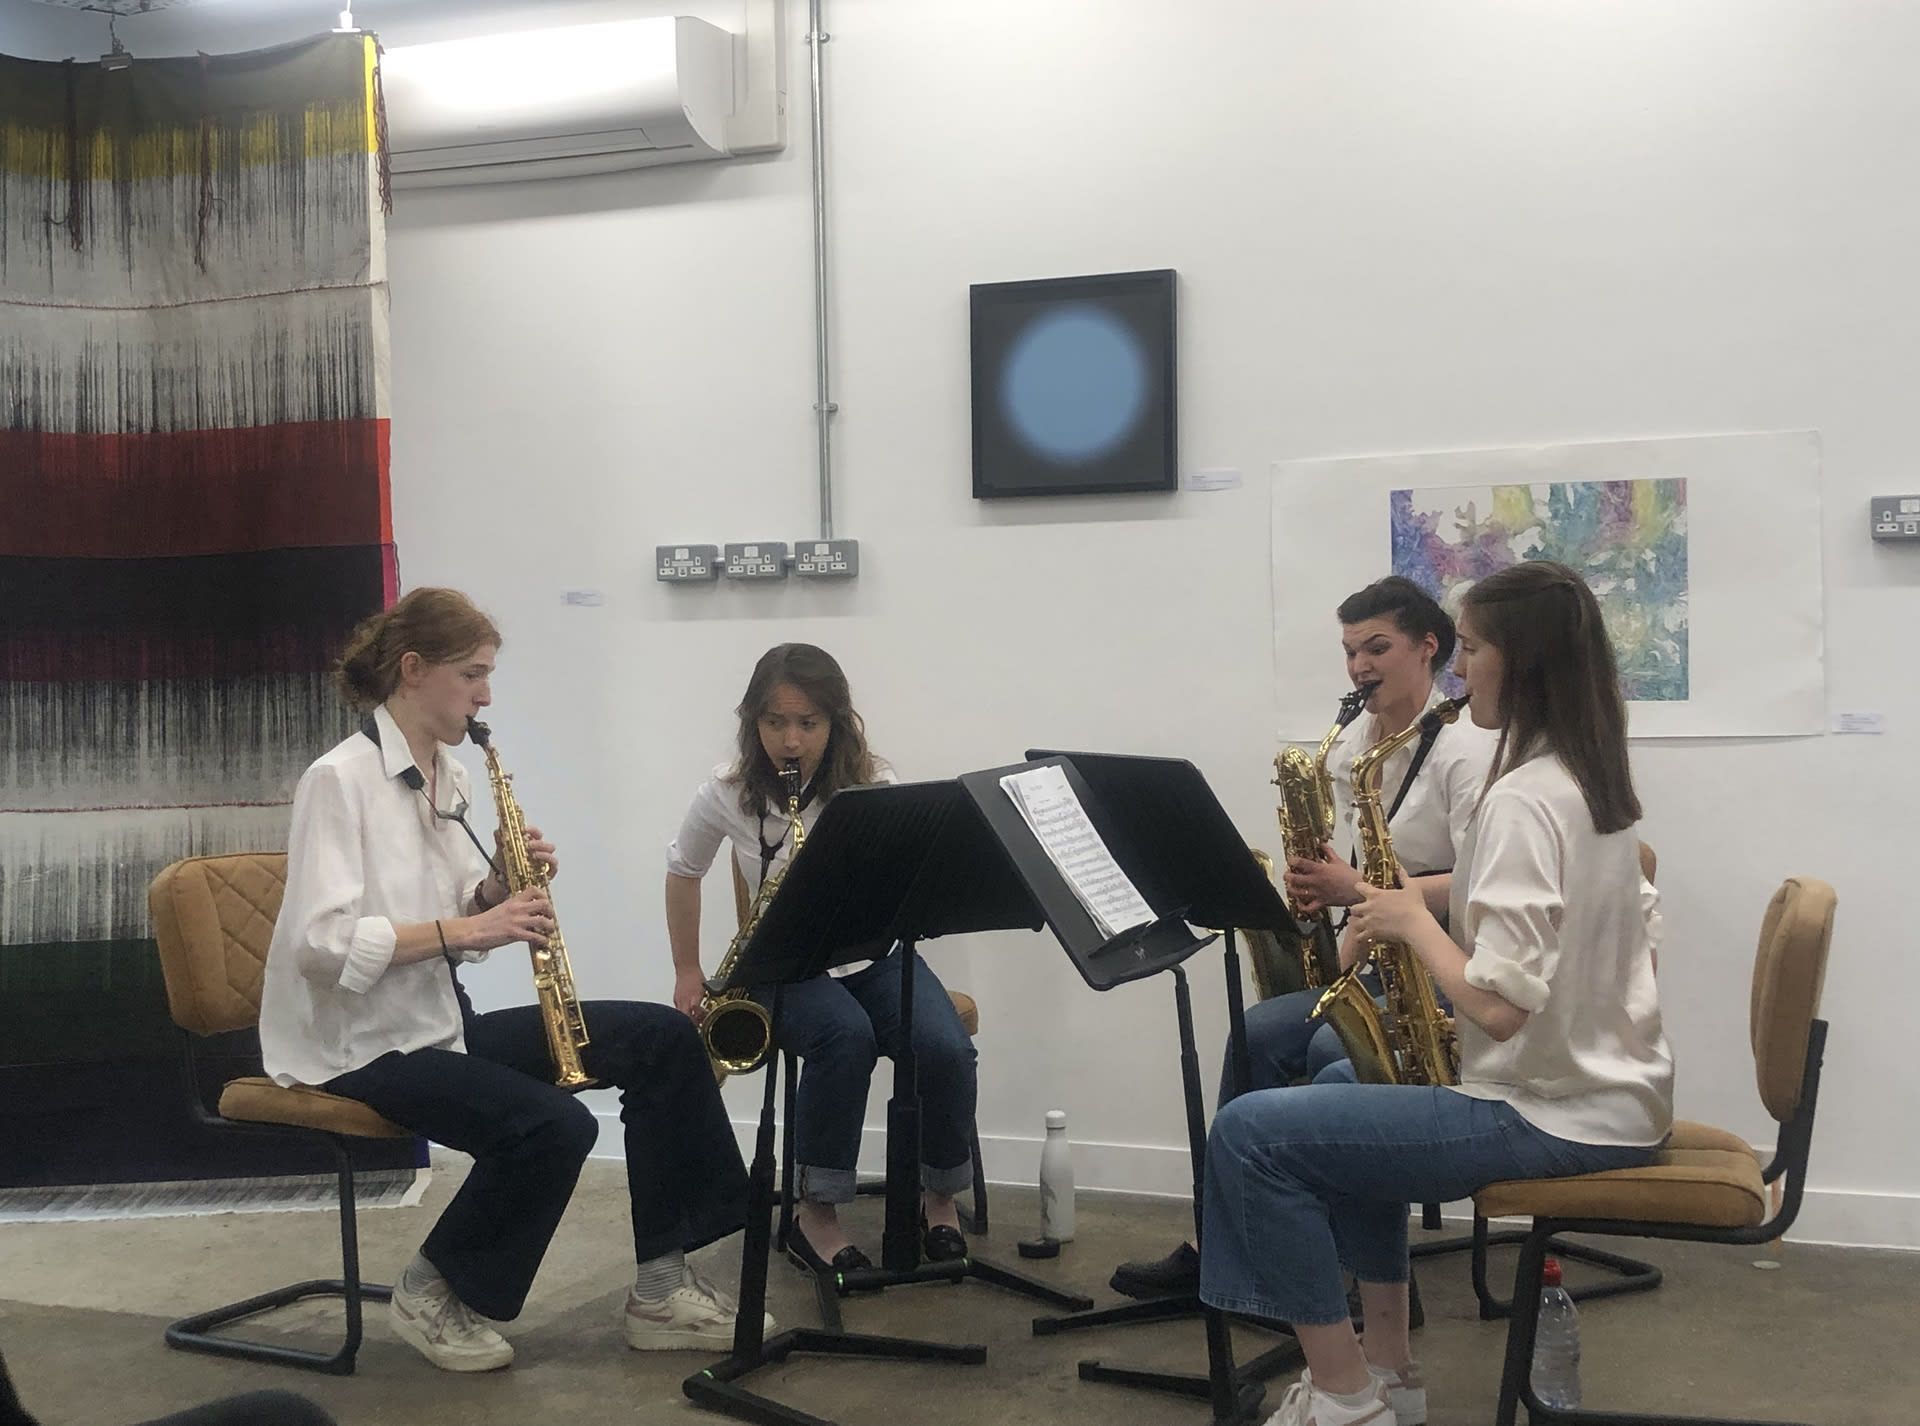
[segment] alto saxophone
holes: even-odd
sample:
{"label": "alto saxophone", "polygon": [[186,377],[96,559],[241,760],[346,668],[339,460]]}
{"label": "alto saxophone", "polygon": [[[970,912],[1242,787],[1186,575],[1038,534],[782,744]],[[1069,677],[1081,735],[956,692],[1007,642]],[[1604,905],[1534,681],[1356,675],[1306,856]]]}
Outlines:
{"label": "alto saxophone", "polygon": [[[762,1063],[771,1045],[771,1021],[767,1010],[740,988],[709,996],[702,1004],[700,1032],[717,1080],[723,1082],[729,1074],[750,1072]],[[727,948],[711,983],[724,984],[730,979],[740,955],[785,874],[785,870],[766,874],[748,914]],[[787,807],[792,845],[788,868],[806,841],[800,814],[800,765],[789,758],[779,773],[788,793]]]}
{"label": "alto saxophone", "polygon": [[[1279,818],[1284,854],[1288,859],[1320,860],[1335,831],[1335,800],[1327,761],[1337,737],[1360,715],[1377,682],[1358,686],[1342,697],[1336,719],[1311,758],[1302,749],[1292,746],[1276,756],[1273,783],[1280,789]],[[1327,909],[1308,914],[1295,905],[1293,930],[1272,934],[1274,954],[1256,942],[1251,960],[1257,992],[1263,1000],[1274,994],[1327,985],[1339,976],[1338,945],[1331,917]]]}
{"label": "alto saxophone", "polygon": [[[580,1052],[590,1041],[573,983],[567,953],[556,921],[544,948],[530,947],[536,995],[555,1071],[555,1085],[568,1089],[591,1088],[597,1083],[582,1067]],[[551,873],[545,864],[534,861],[526,848],[525,819],[511,787],[511,775],[503,771],[487,725],[468,718],[468,734],[484,752],[500,830],[504,879],[511,895],[531,886],[548,893]]]}
{"label": "alto saxophone", "polygon": [[[1375,939],[1362,949],[1366,953],[1325,992],[1310,1018],[1331,1022],[1347,1049],[1359,1082],[1425,1085],[1456,1084],[1460,1057],[1451,1025],[1440,1008],[1432,980],[1407,942]],[[1376,887],[1397,887],[1403,883],[1381,799],[1382,767],[1392,754],[1429,730],[1454,722],[1469,700],[1464,697],[1439,703],[1406,729],[1377,743],[1356,760],[1352,774],[1364,881]],[[1385,1002],[1384,1013],[1358,979],[1369,958],[1379,974]]]}

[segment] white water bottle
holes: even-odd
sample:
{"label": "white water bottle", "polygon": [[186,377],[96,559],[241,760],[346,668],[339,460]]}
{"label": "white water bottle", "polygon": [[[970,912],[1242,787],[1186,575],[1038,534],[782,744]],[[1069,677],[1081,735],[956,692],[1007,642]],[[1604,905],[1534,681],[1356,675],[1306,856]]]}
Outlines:
{"label": "white water bottle", "polygon": [[1045,1116],[1046,1133],[1040,1157],[1039,1184],[1041,1200],[1041,1235],[1043,1239],[1058,1242],[1071,1242],[1075,1235],[1074,1186],[1069,1145],[1066,1135],[1066,1116],[1063,1110],[1049,1110]]}
{"label": "white water bottle", "polygon": [[1540,1313],[1531,1370],[1531,1383],[1534,1393],[1546,1406],[1567,1409],[1577,1408],[1581,1404],[1579,1320],[1578,1310],[1563,1285],[1559,1260],[1548,1257],[1544,1264]]}

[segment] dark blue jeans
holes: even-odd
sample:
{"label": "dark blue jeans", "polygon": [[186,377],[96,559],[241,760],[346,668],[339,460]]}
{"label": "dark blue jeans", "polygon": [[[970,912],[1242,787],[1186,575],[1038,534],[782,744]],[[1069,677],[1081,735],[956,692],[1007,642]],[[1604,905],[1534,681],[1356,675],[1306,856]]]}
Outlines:
{"label": "dark blue jeans", "polygon": [[[430,1140],[474,1156],[473,1168],[420,1249],[470,1308],[497,1321],[516,1318],[598,1132],[594,1115],[570,1093],[556,1087],[539,1010],[526,1006],[466,1017],[467,1054],[436,1050],[389,1054],[322,1087],[361,1102]],[[697,1029],[671,1006],[625,1001],[591,1001],[582,1005],[590,1041],[582,1053],[583,1068],[603,1086],[619,1089],[636,1262],[696,1248],[738,1230],[744,1224],[748,1178]]]}
{"label": "dark blue jeans", "polygon": [[[803,1061],[796,1102],[795,1148],[799,1197],[814,1203],[842,1203],[855,1197],[857,1160],[871,1076],[879,1055],[899,1057],[901,961],[898,952],[839,980],[825,975],[783,987],[775,1044],[779,1050],[791,1050]],[[946,991],[925,961],[916,955],[914,970],[913,1041],[922,1111],[922,1182],[931,1191],[952,1195],[970,1185],[972,1132],[976,1103],[976,1053]],[[771,987],[756,987],[754,998],[771,1005]]]}

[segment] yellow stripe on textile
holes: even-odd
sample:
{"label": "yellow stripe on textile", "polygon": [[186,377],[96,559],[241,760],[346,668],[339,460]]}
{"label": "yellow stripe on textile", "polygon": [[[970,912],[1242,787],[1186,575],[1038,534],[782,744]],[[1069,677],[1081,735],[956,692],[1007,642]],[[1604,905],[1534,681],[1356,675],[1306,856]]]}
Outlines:
{"label": "yellow stripe on textile", "polygon": [[[372,120],[372,89],[370,77],[364,93],[351,99],[307,106],[299,115],[264,112],[240,121],[216,120],[209,136],[214,172],[374,150],[377,139]],[[201,129],[175,125],[120,139],[115,133],[97,129],[81,136],[76,160],[82,178],[91,181],[139,181],[201,172]],[[71,175],[69,137],[63,129],[0,124],[0,171],[65,182]]]}

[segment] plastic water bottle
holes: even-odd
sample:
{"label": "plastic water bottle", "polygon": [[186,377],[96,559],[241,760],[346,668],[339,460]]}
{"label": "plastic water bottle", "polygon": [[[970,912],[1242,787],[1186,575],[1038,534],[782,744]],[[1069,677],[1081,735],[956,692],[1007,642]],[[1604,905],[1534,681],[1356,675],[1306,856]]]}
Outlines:
{"label": "plastic water bottle", "polygon": [[1045,1116],[1046,1134],[1040,1157],[1039,1182],[1041,1201],[1041,1234],[1043,1239],[1064,1243],[1072,1241],[1075,1235],[1074,1186],[1069,1143],[1066,1136],[1066,1116],[1063,1110],[1049,1110]]}
{"label": "plastic water bottle", "polygon": [[1546,1258],[1543,1271],[1541,1305],[1530,1379],[1534,1393],[1546,1406],[1567,1409],[1578,1407],[1581,1403],[1579,1317],[1577,1307],[1562,1284],[1561,1266],[1557,1259]]}

